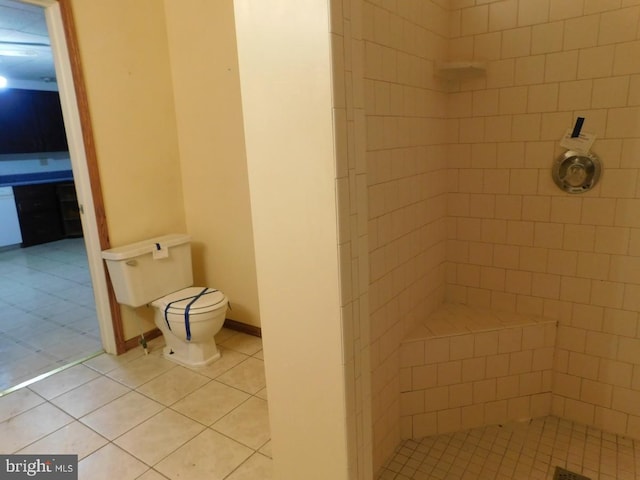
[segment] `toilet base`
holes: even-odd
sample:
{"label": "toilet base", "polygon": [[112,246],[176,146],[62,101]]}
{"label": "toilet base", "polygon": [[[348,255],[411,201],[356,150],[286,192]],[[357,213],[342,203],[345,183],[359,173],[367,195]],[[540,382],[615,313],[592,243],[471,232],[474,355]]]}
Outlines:
{"label": "toilet base", "polygon": [[[154,322],[162,333],[166,346],[163,350],[163,356],[169,360],[188,367],[200,367],[208,365],[219,359],[221,355],[216,345],[215,336],[223,326],[227,307],[226,296],[221,306],[212,310],[202,313],[196,312],[191,314],[189,340],[187,340],[187,329],[186,312],[166,312],[169,304],[165,304],[170,295],[151,303],[155,310],[154,317]],[[184,291],[180,291],[171,295],[180,297],[184,295]],[[201,291],[197,287],[195,291]],[[195,290],[191,288],[185,290]]]}
{"label": "toilet base", "polygon": [[163,356],[169,360],[188,367],[200,367],[208,365],[219,359],[221,355],[214,341],[203,343],[189,343],[176,340],[172,342],[169,341],[165,334],[165,341],[167,344],[163,349]]}

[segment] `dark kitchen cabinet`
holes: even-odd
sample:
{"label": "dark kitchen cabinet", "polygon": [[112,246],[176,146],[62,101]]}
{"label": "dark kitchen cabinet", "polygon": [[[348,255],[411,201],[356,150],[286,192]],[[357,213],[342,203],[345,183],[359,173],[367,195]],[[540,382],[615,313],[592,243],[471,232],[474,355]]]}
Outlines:
{"label": "dark kitchen cabinet", "polygon": [[0,90],[0,154],[51,152],[68,151],[66,136],[58,92],[11,89]]}
{"label": "dark kitchen cabinet", "polygon": [[55,183],[18,186],[13,187],[22,237],[22,247],[30,246],[62,239],[64,234],[56,185]]}
{"label": "dark kitchen cabinet", "polygon": [[57,195],[59,203],[64,236],[69,238],[82,236],[82,230],[79,207],[76,194],[74,182],[68,182],[66,183],[57,184]]}

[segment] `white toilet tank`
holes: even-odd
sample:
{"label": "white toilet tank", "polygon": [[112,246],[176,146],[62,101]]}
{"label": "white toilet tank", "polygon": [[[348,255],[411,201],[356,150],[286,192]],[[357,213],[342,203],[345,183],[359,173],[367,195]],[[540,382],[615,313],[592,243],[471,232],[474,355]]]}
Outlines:
{"label": "white toilet tank", "polygon": [[134,307],[145,305],[168,294],[193,285],[193,278],[191,258],[190,237],[185,234],[170,234],[102,251],[102,257],[106,262],[108,270],[118,303]]}

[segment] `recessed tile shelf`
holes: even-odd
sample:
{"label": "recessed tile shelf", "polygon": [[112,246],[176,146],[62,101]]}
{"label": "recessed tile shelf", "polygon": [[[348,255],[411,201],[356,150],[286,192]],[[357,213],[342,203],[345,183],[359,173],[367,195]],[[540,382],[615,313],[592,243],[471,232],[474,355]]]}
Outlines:
{"label": "recessed tile shelf", "polygon": [[436,76],[449,80],[461,80],[481,77],[486,74],[486,63],[478,61],[454,61],[452,62],[447,62],[437,63],[435,72]]}

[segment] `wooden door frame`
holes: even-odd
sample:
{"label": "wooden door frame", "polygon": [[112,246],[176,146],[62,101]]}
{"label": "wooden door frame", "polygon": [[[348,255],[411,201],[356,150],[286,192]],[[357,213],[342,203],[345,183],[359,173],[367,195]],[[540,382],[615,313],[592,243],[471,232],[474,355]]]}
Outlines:
{"label": "wooden door frame", "polygon": [[[101,251],[110,247],[110,242],[98,166],[98,158],[96,149],[86,86],[81,59],[79,42],[73,14],[71,0],[21,0],[27,3],[36,4],[44,8],[50,30],[57,19],[61,21],[64,38],[64,47],[62,52],[58,52],[60,58],[66,53],[73,89],[82,138],[82,143],[88,181],[89,185],[84,185],[84,191],[89,190],[97,234],[97,241]],[[126,348],[120,306],[117,302],[108,274],[103,262],[99,262],[99,271],[91,272],[94,280],[96,275],[104,275],[104,284],[100,278],[100,288],[106,290],[115,346],[115,353],[120,354],[125,352]],[[57,68],[62,60],[54,55]],[[57,12],[51,12],[56,5],[59,9],[59,18]],[[104,294],[96,296],[104,298]],[[53,15],[54,21],[50,21]]]}

